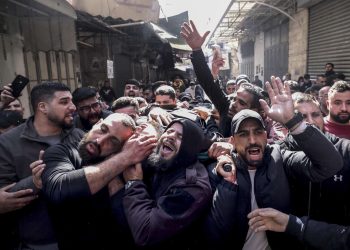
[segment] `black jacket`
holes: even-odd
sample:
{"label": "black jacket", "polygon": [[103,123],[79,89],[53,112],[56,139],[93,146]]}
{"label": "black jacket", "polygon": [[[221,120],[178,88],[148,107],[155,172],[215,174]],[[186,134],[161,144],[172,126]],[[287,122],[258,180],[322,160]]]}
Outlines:
{"label": "black jacket", "polygon": [[228,117],[228,113],[230,102],[225,95],[217,82],[215,82],[210,70],[207,64],[202,50],[193,51],[192,58],[192,62],[195,72],[200,84],[203,88],[205,92],[213,103],[219,112],[220,116],[220,126],[221,132],[224,137],[229,137],[231,130],[231,123],[232,117]]}
{"label": "black jacket", "polygon": [[42,175],[43,185],[43,191],[49,202],[49,213],[52,219],[60,250],[69,249],[113,249],[112,245],[116,238],[117,233],[112,214],[109,196],[108,188],[104,188],[92,196],[82,165],[82,160],[77,149],[77,145],[67,144],[58,144],[48,149],[44,155],[44,160],[46,167]]}
{"label": "black jacket", "polygon": [[[257,170],[255,176],[254,185],[255,197],[259,208],[271,207],[286,213],[289,213],[291,209],[290,188],[289,182],[294,179],[309,179],[313,181],[321,181],[327,178],[339,170],[342,163],[342,160],[335,148],[324,136],[319,130],[312,126],[307,126],[307,129],[302,133],[294,136],[295,140],[297,141],[304,152],[293,152],[282,149],[277,145],[267,145],[265,151],[263,163]],[[205,236],[214,249],[224,245],[230,244],[231,249],[242,249],[245,241],[248,230],[248,220],[247,216],[251,209],[251,183],[246,164],[235,154],[233,155],[236,164],[237,178],[238,186],[226,181],[216,174],[213,168],[209,169],[212,187],[215,191],[212,207],[205,224]],[[292,249],[296,247],[288,236],[281,233],[267,232],[267,236],[269,244],[272,249]]]}
{"label": "black jacket", "polygon": [[[336,137],[336,136],[327,132],[324,135],[329,139],[339,152],[343,159],[343,164],[341,169],[336,174],[320,183],[311,183],[307,181],[296,180],[292,184],[292,192],[294,208],[292,212],[298,216],[303,216],[308,215],[312,219],[324,221],[330,223],[345,225],[350,225],[350,144],[350,140],[343,138]],[[301,150],[298,144],[292,136],[288,135],[282,143],[281,141],[281,146],[287,148],[285,149],[296,151]]]}
{"label": "black jacket", "polygon": [[303,217],[299,218],[292,215],[290,216],[287,227],[285,232],[288,234],[293,236],[306,245],[308,249],[329,250],[350,250],[350,227],[343,226],[332,224],[311,220],[307,217]]}

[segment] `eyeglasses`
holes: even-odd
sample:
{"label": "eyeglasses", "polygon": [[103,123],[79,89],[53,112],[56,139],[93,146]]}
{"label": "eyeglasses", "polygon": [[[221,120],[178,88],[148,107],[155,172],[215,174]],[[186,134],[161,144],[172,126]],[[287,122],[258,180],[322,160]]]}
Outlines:
{"label": "eyeglasses", "polygon": [[78,108],[78,110],[84,113],[87,113],[91,111],[91,109],[94,109],[95,111],[101,108],[101,106],[100,102],[96,102],[94,103],[93,103],[89,105],[83,106]]}

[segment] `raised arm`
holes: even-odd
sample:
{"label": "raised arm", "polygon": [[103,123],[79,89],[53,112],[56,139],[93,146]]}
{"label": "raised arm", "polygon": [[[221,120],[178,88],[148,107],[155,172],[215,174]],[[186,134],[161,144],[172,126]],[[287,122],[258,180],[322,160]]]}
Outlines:
{"label": "raised arm", "polygon": [[301,117],[294,113],[294,108],[290,90],[288,84],[283,85],[280,79],[272,77],[271,80],[271,84],[267,83],[266,86],[271,102],[271,106],[270,108],[264,100],[260,100],[261,105],[268,116],[272,119],[285,125],[289,130],[301,148],[303,152],[299,152],[283,151],[283,160],[286,171],[287,174],[295,178],[305,178],[317,182],[327,179],[341,169],[342,165],[342,157],[334,146],[316,127],[306,124]]}
{"label": "raised arm", "polygon": [[43,190],[52,202],[60,203],[65,200],[80,197],[86,197],[95,194],[104,187],[127,167],[143,160],[151,151],[154,148],[156,140],[154,137],[144,136],[140,139],[136,135],[131,137],[124,145],[122,151],[111,157],[95,165],[91,165],[81,168],[79,158],[75,156],[78,154],[77,150],[70,151],[62,144],[51,147],[45,152],[44,159],[46,166],[42,175],[43,186]]}
{"label": "raised arm", "polygon": [[199,34],[193,21],[190,21],[190,24],[185,22],[181,27],[181,31],[180,33],[187,43],[193,50],[192,57],[192,61],[195,72],[200,84],[203,88],[205,92],[218,110],[220,114],[227,113],[229,107],[229,103],[219,85],[217,82],[215,82],[210,70],[207,64],[201,47],[209,33],[209,30],[202,36]]}

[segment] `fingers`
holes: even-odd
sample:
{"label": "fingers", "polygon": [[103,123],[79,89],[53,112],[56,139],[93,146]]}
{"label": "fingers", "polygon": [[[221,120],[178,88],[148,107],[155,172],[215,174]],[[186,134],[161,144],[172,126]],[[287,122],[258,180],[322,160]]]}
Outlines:
{"label": "fingers", "polygon": [[45,151],[44,150],[40,150],[39,155],[39,160],[42,160],[43,158],[43,156]]}
{"label": "fingers", "polygon": [[0,191],[7,191],[12,188],[12,187],[16,185],[16,183],[12,183],[12,184],[5,186],[1,188],[0,187]]}
{"label": "fingers", "polygon": [[274,94],[272,95],[275,96],[279,94],[278,84],[277,83],[277,78],[276,80],[275,76],[271,76],[271,83],[270,83]]}
{"label": "fingers", "polygon": [[34,195],[30,195],[32,196],[29,196],[21,198],[16,198],[16,199],[13,203],[13,210],[16,210],[21,208],[27,205],[33,201],[34,200],[38,198],[38,196]]}
{"label": "fingers", "polygon": [[203,36],[203,41],[205,41],[210,32],[211,31],[206,31]]}
{"label": "fingers", "polygon": [[161,115],[159,116],[161,120],[161,124],[165,125],[163,126],[168,126],[172,120],[172,118],[170,116],[166,115]]}
{"label": "fingers", "polygon": [[25,190],[21,190],[16,192],[10,193],[10,196],[13,198],[20,198],[24,196],[32,196],[33,190],[31,189],[23,189]]}
{"label": "fingers", "polygon": [[44,160],[38,160],[36,161],[31,163],[30,166],[30,167],[32,170],[33,172],[33,169],[42,164],[44,164],[43,161]]}
{"label": "fingers", "polygon": [[32,169],[32,174],[36,176],[34,177],[40,177],[42,172],[43,172],[44,168],[45,168],[46,164],[41,164],[37,166]]}

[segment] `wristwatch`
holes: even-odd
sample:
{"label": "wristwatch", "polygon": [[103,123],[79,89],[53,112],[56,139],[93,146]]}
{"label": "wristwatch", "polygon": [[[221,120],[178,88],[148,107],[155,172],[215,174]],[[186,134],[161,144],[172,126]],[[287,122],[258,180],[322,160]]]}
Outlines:
{"label": "wristwatch", "polygon": [[126,182],[125,186],[125,190],[129,189],[131,186],[135,181],[136,180],[130,180]]}
{"label": "wristwatch", "polygon": [[293,118],[284,124],[287,128],[289,130],[290,130],[296,125],[302,121],[304,120],[303,116],[300,112],[296,112]]}

